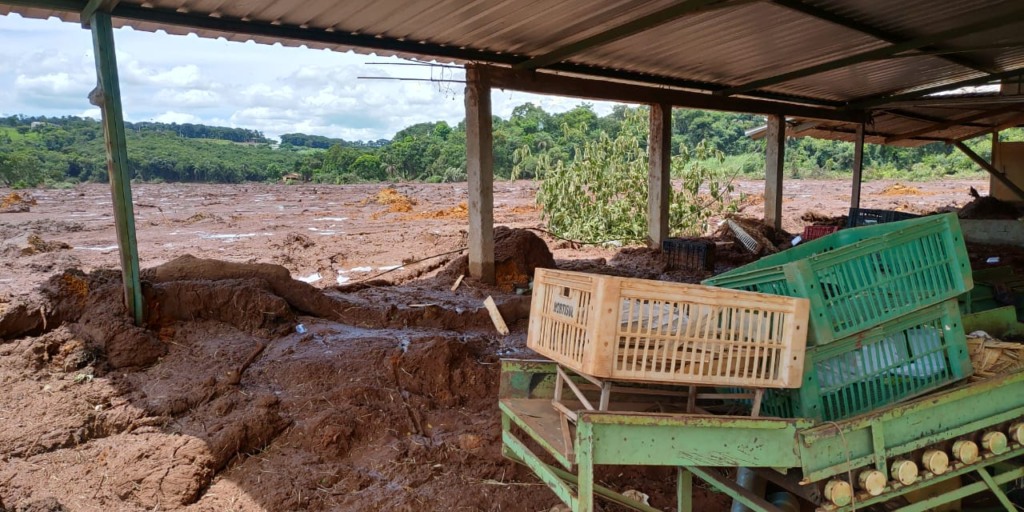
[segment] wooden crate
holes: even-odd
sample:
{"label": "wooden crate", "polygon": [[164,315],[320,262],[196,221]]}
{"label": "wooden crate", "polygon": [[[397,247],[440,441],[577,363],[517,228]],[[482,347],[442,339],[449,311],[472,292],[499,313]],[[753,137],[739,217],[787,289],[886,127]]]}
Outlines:
{"label": "wooden crate", "polygon": [[595,275],[575,272],[536,269],[527,344],[529,348],[579,373],[603,379],[671,384],[720,385],[754,388],[795,388],[801,385],[808,324],[808,300],[704,286]]}

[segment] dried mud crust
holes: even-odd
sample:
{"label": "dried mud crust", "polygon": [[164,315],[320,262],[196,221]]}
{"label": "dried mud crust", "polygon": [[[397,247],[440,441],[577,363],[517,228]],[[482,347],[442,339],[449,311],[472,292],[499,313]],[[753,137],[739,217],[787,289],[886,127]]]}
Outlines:
{"label": "dried mud crust", "polygon": [[[0,500],[10,509],[23,510],[548,510],[558,502],[529,472],[500,456],[500,415],[497,408],[498,354],[523,350],[528,297],[501,294],[470,280],[454,295],[445,280],[428,279],[401,286],[370,288],[353,294],[327,293],[287,277],[287,271],[272,265],[235,264],[185,257],[143,272],[148,324],[132,326],[123,309],[119,275],[113,272],[66,272],[54,277],[37,294],[39,307],[0,314],[13,328],[0,333],[0,408],[8,418],[0,434]],[[642,477],[648,473],[618,470],[601,472],[605,484],[640,486],[664,507],[672,502],[673,476],[666,472],[654,485]],[[515,333],[499,340],[479,302],[487,295],[494,295]]]}

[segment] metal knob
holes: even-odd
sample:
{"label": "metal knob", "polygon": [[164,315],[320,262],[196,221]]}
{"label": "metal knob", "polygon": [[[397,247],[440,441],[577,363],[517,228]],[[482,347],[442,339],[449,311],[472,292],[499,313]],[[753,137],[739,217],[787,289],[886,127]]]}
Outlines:
{"label": "metal knob", "polygon": [[882,493],[887,483],[887,479],[884,473],[874,469],[861,471],[858,477],[858,487],[872,496],[877,496]]}
{"label": "metal knob", "polygon": [[982,438],[982,446],[985,451],[997,455],[1004,453],[1008,450],[1008,441],[1006,436],[1004,433],[997,431],[992,431],[984,434]]}
{"label": "metal knob", "polygon": [[959,440],[953,443],[952,452],[955,459],[965,464],[972,464],[978,460],[979,452],[979,448],[975,442],[968,440]]}
{"label": "metal knob", "polygon": [[825,498],[835,505],[840,507],[848,505],[852,501],[853,493],[852,486],[844,480],[834,479],[826,483],[824,490],[824,494]]}
{"label": "metal knob", "polygon": [[1010,426],[1009,431],[1010,436],[1013,441],[1019,444],[1024,444],[1024,423],[1016,423]]}
{"label": "metal knob", "polygon": [[919,473],[917,465],[913,461],[905,460],[896,460],[891,467],[891,477],[897,482],[903,485],[909,485],[913,483],[917,480]]}
{"label": "metal knob", "polygon": [[944,474],[949,468],[949,457],[945,452],[933,449],[930,449],[925,451],[922,457],[922,464],[925,469],[936,475]]}

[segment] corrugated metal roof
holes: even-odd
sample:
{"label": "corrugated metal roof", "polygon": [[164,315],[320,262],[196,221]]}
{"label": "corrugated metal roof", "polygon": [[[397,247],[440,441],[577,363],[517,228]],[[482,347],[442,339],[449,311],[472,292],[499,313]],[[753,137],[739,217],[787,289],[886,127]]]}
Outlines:
{"label": "corrugated metal roof", "polygon": [[[114,10],[116,26],[243,41],[421,58],[442,55],[445,62],[481,61],[506,65],[537,57],[671,7],[679,7],[681,0],[379,0],[372,2],[340,0],[122,0]],[[844,58],[891,45],[878,34],[891,34],[887,39],[906,40],[969,24],[1024,5],[1018,0],[967,0],[939,2],[924,0],[802,0],[813,9],[820,9],[870,27],[855,30],[770,1],[725,0],[619,39],[576,51],[555,68],[614,77],[679,85],[713,91]],[[960,50],[1002,42],[1006,47],[958,52],[953,56],[925,56],[869,61],[766,86],[759,92],[833,104],[944,85],[984,75],[979,69],[1006,71],[1024,68],[1024,20],[1006,16],[1012,24],[937,43],[934,48]],[[55,17],[77,23],[79,14],[43,8],[0,6],[0,14],[15,12],[33,18]],[[891,128],[915,129],[902,121],[882,113],[875,118]],[[85,6],[85,0],[48,0],[47,5],[65,4],[72,11]],[[947,118],[972,111],[944,111],[938,117]]]}

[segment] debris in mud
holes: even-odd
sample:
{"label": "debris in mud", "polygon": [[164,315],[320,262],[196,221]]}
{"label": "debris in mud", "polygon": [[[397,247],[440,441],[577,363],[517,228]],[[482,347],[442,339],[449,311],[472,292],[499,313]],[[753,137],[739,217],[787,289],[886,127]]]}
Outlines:
{"label": "debris in mud", "polygon": [[218,221],[222,221],[222,219],[216,215],[205,212],[197,212],[183,221],[183,223],[188,224],[192,224],[208,220]]}
{"label": "debris in mud", "polygon": [[314,246],[315,242],[309,237],[300,233],[290,233],[285,239],[283,243],[284,246],[297,246],[303,249],[307,249]]}
{"label": "debris in mud", "polygon": [[387,187],[378,192],[373,199],[376,204],[388,206],[388,212],[395,213],[410,212],[416,204],[415,200],[391,187]]}
{"label": "debris in mud", "polygon": [[800,219],[805,222],[812,225],[827,226],[845,227],[849,217],[845,215],[831,216],[812,210],[808,210],[801,215]]}
{"label": "debris in mud", "polygon": [[1019,218],[1021,214],[1020,210],[1011,203],[1005,202],[991,196],[983,196],[976,198],[959,210],[958,217],[964,219],[987,219],[991,220],[1000,219],[1005,219],[1010,220]]}
{"label": "debris in mud", "polygon": [[[554,258],[546,243],[530,230],[498,226],[494,229],[495,251],[495,266],[496,284],[499,289],[506,292],[514,292],[516,288],[526,288],[532,279],[535,268],[556,268]],[[468,271],[468,255],[457,258],[448,265],[438,274],[438,278],[450,284],[460,275],[465,275]]]}
{"label": "debris in mud", "polygon": [[464,219],[468,218],[468,207],[467,202],[463,201],[454,207],[450,208],[420,213],[414,213],[403,217],[403,220],[440,219]]}
{"label": "debris in mud", "polygon": [[21,254],[24,256],[40,253],[45,253],[63,250],[71,249],[72,245],[59,241],[45,241],[40,235],[32,233],[27,238],[27,246],[21,249]]}
{"label": "debris in mud", "polygon": [[37,201],[27,194],[24,196],[16,192],[12,192],[1,200],[0,198],[0,213],[24,213],[30,211],[30,206],[36,205]]}
{"label": "debris in mud", "polygon": [[[793,235],[781,230],[777,230],[765,224],[760,220],[736,215],[728,215],[727,220],[734,222],[758,244],[758,255],[772,254],[790,246]],[[723,223],[714,235],[715,238],[729,240],[737,244],[742,244],[727,223]]]}
{"label": "debris in mud", "polygon": [[897,182],[887,187],[877,194],[883,196],[913,196],[926,195],[923,191],[918,188],[912,186],[908,186]]}

